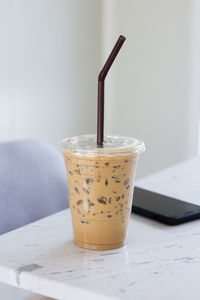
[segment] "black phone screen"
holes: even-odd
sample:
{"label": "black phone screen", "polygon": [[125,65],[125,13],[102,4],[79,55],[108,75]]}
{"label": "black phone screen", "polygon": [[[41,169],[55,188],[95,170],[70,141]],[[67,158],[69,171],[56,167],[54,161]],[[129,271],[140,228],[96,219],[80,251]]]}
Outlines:
{"label": "black phone screen", "polygon": [[177,224],[181,223],[198,218],[200,218],[200,206],[166,196],[136,187],[135,187],[134,191],[133,204],[133,212],[155,219],[159,220],[162,222],[173,225],[173,224]]}

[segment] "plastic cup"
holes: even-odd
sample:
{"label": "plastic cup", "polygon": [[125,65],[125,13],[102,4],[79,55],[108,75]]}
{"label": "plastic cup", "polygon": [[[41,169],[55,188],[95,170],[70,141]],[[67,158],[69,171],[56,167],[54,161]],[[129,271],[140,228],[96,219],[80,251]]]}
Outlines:
{"label": "plastic cup", "polygon": [[67,173],[68,189],[70,206],[74,236],[74,240],[77,245],[83,248],[98,250],[115,249],[123,246],[125,242],[127,233],[127,227],[129,222],[132,205],[134,182],[137,164],[140,153],[144,151],[145,147],[143,142],[130,137],[120,136],[106,136],[104,142],[103,148],[98,148],[96,144],[96,135],[84,135],[67,138],[61,141],[60,147],[64,157]]}

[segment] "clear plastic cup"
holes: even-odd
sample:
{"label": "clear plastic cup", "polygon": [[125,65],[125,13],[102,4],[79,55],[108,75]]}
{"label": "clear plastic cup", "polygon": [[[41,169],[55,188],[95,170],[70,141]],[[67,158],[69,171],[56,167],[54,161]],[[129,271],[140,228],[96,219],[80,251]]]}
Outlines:
{"label": "clear plastic cup", "polygon": [[131,137],[119,136],[105,136],[103,148],[98,148],[96,144],[96,135],[83,135],[74,137],[67,138],[61,141],[60,146],[64,157],[67,173],[68,189],[70,206],[75,242],[78,246],[89,249],[101,250],[118,248],[124,245],[132,206],[132,202],[136,169],[139,156],[145,149],[144,143]]}

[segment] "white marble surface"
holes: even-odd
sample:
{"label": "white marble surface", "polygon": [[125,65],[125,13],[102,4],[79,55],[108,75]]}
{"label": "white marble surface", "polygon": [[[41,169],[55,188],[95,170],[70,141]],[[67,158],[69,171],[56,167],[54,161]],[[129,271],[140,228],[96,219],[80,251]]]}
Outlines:
{"label": "white marble surface", "polygon": [[[184,300],[193,299],[199,299],[200,291],[199,281],[200,275],[200,220],[173,227],[161,224],[135,215],[131,217],[127,246],[120,249],[99,252],[81,249],[74,245],[72,238],[72,229],[69,211],[66,210],[4,235],[0,237],[0,281],[18,287],[32,291],[36,293],[59,299],[73,300],[78,299],[103,299],[109,299],[146,300],[151,299],[158,300],[180,299]],[[200,159],[196,158],[190,161],[180,164],[164,171],[137,182],[139,186],[178,197],[191,202],[200,203]]]}
{"label": "white marble surface", "polygon": [[137,186],[146,188],[153,191],[177,198],[182,200],[200,205],[200,157],[196,157],[189,160],[180,163],[173,166],[169,168],[149,176],[137,181]]}

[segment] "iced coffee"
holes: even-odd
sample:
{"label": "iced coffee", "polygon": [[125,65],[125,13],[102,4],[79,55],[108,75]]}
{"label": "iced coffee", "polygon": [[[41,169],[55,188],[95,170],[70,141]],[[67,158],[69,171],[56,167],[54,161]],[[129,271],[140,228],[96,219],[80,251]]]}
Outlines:
{"label": "iced coffee", "polygon": [[131,211],[136,167],[140,152],[144,151],[144,143],[132,138],[120,136],[106,136],[104,142],[104,148],[98,148],[96,144],[96,135],[84,135],[70,138],[63,140],[61,146],[66,166],[69,198],[74,234],[74,239],[76,244],[84,248],[100,250],[118,248],[124,245]]}

